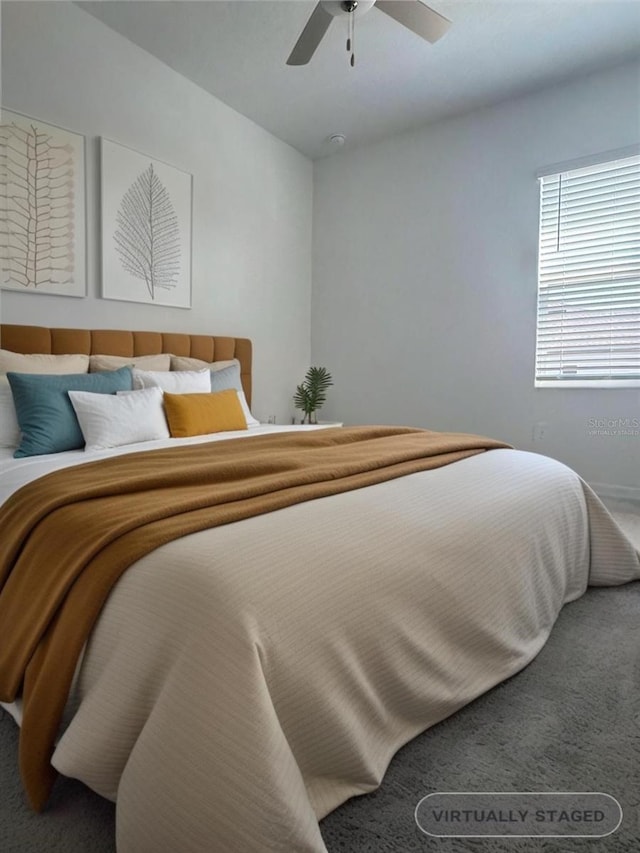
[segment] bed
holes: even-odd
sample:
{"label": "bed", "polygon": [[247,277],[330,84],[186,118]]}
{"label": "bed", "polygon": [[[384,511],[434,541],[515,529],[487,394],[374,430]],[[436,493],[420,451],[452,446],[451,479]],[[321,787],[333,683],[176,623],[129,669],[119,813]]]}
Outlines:
{"label": "bed", "polygon": [[[324,473],[324,492],[316,493],[296,462],[296,486],[304,491],[302,502],[274,502],[269,509],[211,527],[203,526],[158,545],[129,566],[110,589],[76,663],[50,763],[60,773],[77,778],[116,803],[118,853],[177,850],[183,853],[320,853],[325,850],[317,822],[350,797],[376,789],[393,754],[409,740],[526,666],[543,646],[564,603],[580,597],[589,585],[616,585],[640,579],[640,557],[593,492],[574,472],[550,458],[459,435],[443,451],[440,436],[419,430],[377,431],[258,426],[244,432],[151,441],[88,454],[81,450],[19,459],[0,451],[0,512],[23,494],[33,503],[60,482],[91,490],[105,469],[124,481],[140,466],[158,470],[167,460],[184,459],[184,468],[212,466],[206,490],[230,467],[267,468],[299,454],[357,456],[361,440],[380,442],[375,447],[429,441],[450,457],[443,464],[369,483],[360,472]],[[61,330],[3,325],[1,347],[17,352],[106,353],[128,357],[166,352],[208,360],[239,359],[247,402],[251,399],[251,345],[249,340],[173,334]],[[21,697],[3,697],[6,706],[21,721]],[[354,477],[355,489],[335,486],[342,476]],[[31,711],[31,728],[38,728],[38,707]]]}

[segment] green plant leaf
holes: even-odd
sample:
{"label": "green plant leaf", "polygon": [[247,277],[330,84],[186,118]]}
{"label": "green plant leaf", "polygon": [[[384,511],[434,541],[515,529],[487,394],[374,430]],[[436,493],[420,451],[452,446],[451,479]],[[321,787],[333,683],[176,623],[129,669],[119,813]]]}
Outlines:
{"label": "green plant leaf", "polygon": [[333,383],[331,375],[326,368],[313,366],[308,369],[303,382],[297,386],[296,391],[293,398],[295,407],[305,412],[310,418],[311,414],[321,407],[326,402],[326,391]]}

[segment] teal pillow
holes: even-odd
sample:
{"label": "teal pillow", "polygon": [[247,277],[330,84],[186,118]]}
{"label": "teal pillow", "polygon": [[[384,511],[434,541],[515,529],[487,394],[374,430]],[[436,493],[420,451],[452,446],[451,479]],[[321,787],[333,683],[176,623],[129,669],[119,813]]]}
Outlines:
{"label": "teal pillow", "polygon": [[118,370],[88,374],[46,375],[8,372],[7,376],[12,392],[19,426],[22,432],[21,442],[14,454],[16,458],[55,453],[84,447],[85,441],[74,410],[67,392],[71,390],[111,394],[121,390],[132,390],[132,374],[129,366]]}

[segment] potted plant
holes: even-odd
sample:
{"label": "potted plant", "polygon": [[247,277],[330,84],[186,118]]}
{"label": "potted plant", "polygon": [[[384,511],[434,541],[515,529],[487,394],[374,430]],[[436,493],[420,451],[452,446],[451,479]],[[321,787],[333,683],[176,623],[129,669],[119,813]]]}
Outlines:
{"label": "potted plant", "polygon": [[323,367],[312,367],[308,370],[302,383],[297,386],[293,399],[296,408],[304,412],[301,423],[317,423],[316,413],[326,401],[326,389],[333,384],[331,374]]}

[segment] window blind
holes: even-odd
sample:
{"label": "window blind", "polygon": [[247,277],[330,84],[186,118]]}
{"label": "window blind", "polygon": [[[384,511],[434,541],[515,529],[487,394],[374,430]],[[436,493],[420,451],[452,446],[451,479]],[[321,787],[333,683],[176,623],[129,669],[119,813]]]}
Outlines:
{"label": "window blind", "polygon": [[536,358],[536,386],[554,387],[608,385],[640,385],[640,154],[620,159],[540,177],[539,275]]}

